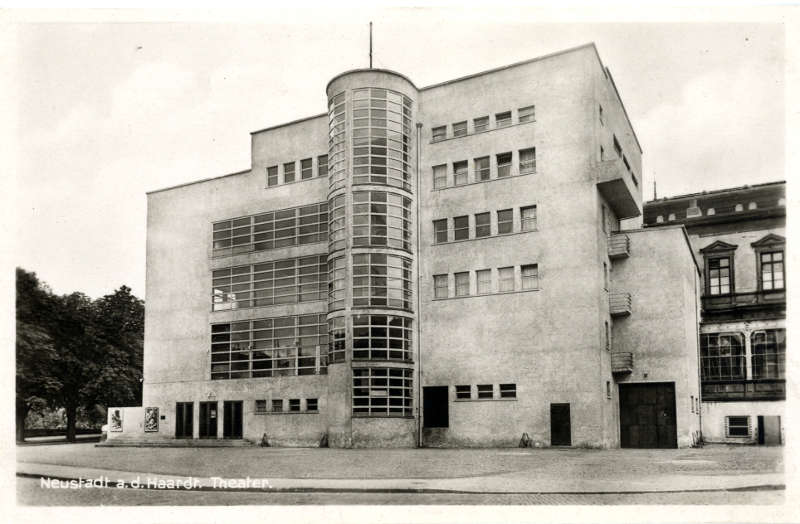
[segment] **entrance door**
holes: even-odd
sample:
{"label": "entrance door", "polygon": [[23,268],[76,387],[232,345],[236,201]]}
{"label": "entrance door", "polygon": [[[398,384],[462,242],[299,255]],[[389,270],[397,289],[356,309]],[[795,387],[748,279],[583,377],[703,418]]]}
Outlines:
{"label": "entrance door", "polygon": [[570,407],[570,403],[555,403],[550,405],[551,439],[551,446],[571,446],[571,430]]}
{"label": "entrance door", "polygon": [[223,437],[231,439],[241,439],[243,434],[242,430],[243,422],[242,418],[243,408],[243,401],[224,401]]}
{"label": "entrance door", "polygon": [[677,434],[675,400],[675,389],[674,382],[669,383],[619,384],[620,412],[620,430],[621,448],[677,448]]}
{"label": "entrance door", "polygon": [[175,429],[175,434],[176,438],[193,438],[193,402],[176,402]]}
{"label": "entrance door", "polygon": [[438,386],[434,387],[423,387],[423,428],[445,428],[449,427],[449,421],[448,386]]}
{"label": "entrance door", "polygon": [[200,402],[199,437],[202,438],[217,438],[217,402]]}

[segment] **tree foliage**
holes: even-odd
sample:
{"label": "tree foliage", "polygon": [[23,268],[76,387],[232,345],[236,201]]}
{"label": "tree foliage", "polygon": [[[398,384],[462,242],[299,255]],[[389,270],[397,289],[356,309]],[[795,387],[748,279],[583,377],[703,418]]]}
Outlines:
{"label": "tree foliage", "polygon": [[93,301],[88,296],[77,292],[60,296],[54,295],[33,273],[17,268],[17,421],[18,439],[22,436],[25,414],[36,406],[45,404],[51,408],[64,408],[67,419],[67,438],[74,440],[76,415],[79,408],[92,409],[97,405],[133,405],[141,403],[142,350],[143,344],[144,305],[124,284],[113,293]]}

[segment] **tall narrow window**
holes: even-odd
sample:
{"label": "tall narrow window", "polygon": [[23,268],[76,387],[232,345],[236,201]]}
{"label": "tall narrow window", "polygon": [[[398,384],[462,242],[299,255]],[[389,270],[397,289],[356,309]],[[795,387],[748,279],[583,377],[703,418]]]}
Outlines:
{"label": "tall narrow window", "polygon": [[473,120],[474,132],[477,133],[482,132],[488,130],[489,126],[489,119],[488,115],[483,117],[476,118]]}
{"label": "tall narrow window", "polygon": [[504,112],[495,114],[496,127],[499,128],[503,127],[510,126],[512,122],[511,111]]}
{"label": "tall narrow window", "polygon": [[454,184],[459,185],[468,184],[468,163],[465,159],[465,161],[453,162],[454,180]]}
{"label": "tall narrow window", "polygon": [[477,294],[486,294],[491,293],[492,289],[491,274],[491,269],[486,269],[484,270],[479,270],[476,272],[477,282]]}
{"label": "tall narrow window", "polygon": [[518,122],[520,123],[531,122],[535,120],[535,106],[529,106],[518,109]]}
{"label": "tall narrow window", "polygon": [[616,136],[613,136],[613,146],[616,154],[618,158],[622,157],[622,148],[617,139]]}
{"label": "tall narrow window", "polygon": [[497,170],[499,178],[506,177],[511,175],[512,153],[508,152],[506,153],[502,153],[497,155]]}
{"label": "tall narrow window", "polygon": [[301,160],[301,179],[305,180],[313,178],[313,160],[310,158]]}
{"label": "tall narrow window", "polygon": [[318,156],[318,177],[328,176],[328,154]]}
{"label": "tall narrow window", "polygon": [[433,167],[433,174],[434,188],[438,189],[443,188],[447,186],[447,165],[439,165]]}
{"label": "tall narrow window", "polygon": [[455,296],[468,296],[470,293],[470,285],[469,272],[460,272],[455,274]]}
{"label": "tall narrow window", "polygon": [[761,271],[761,281],[763,290],[775,290],[784,289],[784,276],[783,251],[776,251],[772,252],[764,252],[760,253]]}
{"label": "tall narrow window", "polygon": [[498,220],[498,234],[502,234],[511,233],[513,229],[513,210],[509,209],[507,210],[500,210],[497,212]]}
{"label": "tall narrow window", "polygon": [[484,213],[480,213],[475,215],[475,226],[476,230],[475,233],[476,238],[490,236],[490,215],[489,211]]}
{"label": "tall narrow window", "polygon": [[448,275],[444,274],[445,275],[434,275],[434,294],[435,298],[448,298],[449,293],[448,286]]}
{"label": "tall narrow window", "polygon": [[290,163],[284,163],[284,183],[289,183],[295,181],[295,163],[294,162]]}
{"label": "tall narrow window", "polygon": [[515,268],[511,267],[498,268],[498,291],[503,292],[514,291],[514,269]]}
{"label": "tall narrow window", "polygon": [[609,283],[608,264],[605,262],[603,262],[603,269],[604,289],[607,291],[609,288]]}
{"label": "tall narrow window", "polygon": [[482,157],[474,159],[475,165],[475,172],[476,180],[481,181],[485,181],[490,179],[490,161],[489,157]]}
{"label": "tall narrow window", "polygon": [[434,221],[435,243],[443,243],[448,241],[448,223],[447,219],[443,219]]}
{"label": "tall narrow window", "polygon": [[605,347],[606,351],[610,350],[611,343],[610,338],[610,329],[609,322],[605,320],[604,325],[605,343]]}
{"label": "tall narrow window", "polygon": [[604,116],[603,109],[602,105],[598,105],[599,109],[599,120],[602,125],[604,125]]}
{"label": "tall narrow window", "polygon": [[444,140],[446,137],[446,130],[447,130],[446,126],[440,126],[432,129],[432,139],[434,142]]}
{"label": "tall narrow window", "polygon": [[537,206],[528,206],[520,209],[521,221],[521,231],[533,231],[537,229]]}
{"label": "tall narrow window", "polygon": [[469,238],[469,217],[467,216],[454,217],[454,240],[465,240]]}
{"label": "tall narrow window", "polygon": [[267,168],[267,182],[269,187],[274,186],[278,184],[278,166],[272,166]]}
{"label": "tall narrow window", "polygon": [[536,170],[536,161],[535,148],[528,148],[530,149],[520,150],[519,153],[519,170],[520,174],[530,173],[534,173]]}
{"label": "tall narrow window", "polygon": [[731,292],[731,270],[730,263],[731,259],[727,256],[722,258],[710,258],[708,261],[708,279],[709,293],[712,295],[723,295]]}
{"label": "tall narrow window", "polygon": [[466,120],[461,122],[455,123],[453,125],[453,136],[458,137],[467,136],[467,124]]}
{"label": "tall narrow window", "polygon": [[530,265],[523,265],[521,268],[521,277],[522,289],[525,290],[538,289],[538,264],[532,264]]}
{"label": "tall narrow window", "polygon": [[601,204],[601,225],[603,233],[608,233],[607,214],[607,209],[605,205]]}

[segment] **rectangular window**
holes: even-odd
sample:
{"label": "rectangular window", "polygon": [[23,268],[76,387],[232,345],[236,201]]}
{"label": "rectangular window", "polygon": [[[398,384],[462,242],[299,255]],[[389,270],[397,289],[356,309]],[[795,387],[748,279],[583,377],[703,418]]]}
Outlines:
{"label": "rectangular window", "polygon": [[469,238],[469,217],[467,216],[454,217],[454,240],[465,240]]}
{"label": "rectangular window", "polygon": [[608,226],[607,209],[605,205],[601,204],[601,225],[603,233],[608,233]]}
{"label": "rectangular window", "polygon": [[491,272],[490,268],[485,270],[479,270],[476,272],[477,280],[477,294],[487,294],[492,292],[491,279]]}
{"label": "rectangular window", "polygon": [[608,266],[606,262],[603,262],[603,270],[604,288],[607,292],[609,288],[609,281]]}
{"label": "rectangular window", "polygon": [[500,398],[517,398],[516,391],[516,384],[499,384]]}
{"label": "rectangular window", "polygon": [[530,149],[520,150],[519,153],[519,170],[520,174],[533,173],[536,171],[536,161],[535,148],[528,148]]}
{"label": "rectangular window", "polygon": [[538,289],[538,264],[533,264],[531,265],[523,265],[521,268],[521,281],[523,290]]}
{"label": "rectangular window", "polygon": [[482,132],[488,130],[489,126],[489,119],[488,115],[483,117],[475,118],[473,121],[474,133]]}
{"label": "rectangular window", "polygon": [[511,111],[504,112],[495,114],[496,127],[499,128],[503,127],[510,126],[512,122]]}
{"label": "rectangular window", "polygon": [[609,399],[613,398],[612,397],[612,392],[611,383],[610,381],[606,381],[606,397]]}
{"label": "rectangular window", "polygon": [[484,213],[480,213],[475,215],[475,224],[476,230],[475,234],[476,238],[485,237],[490,235],[490,215],[489,211]]}
{"label": "rectangular window", "polygon": [[482,157],[474,159],[475,165],[475,170],[476,180],[481,181],[485,181],[490,179],[490,157]]}
{"label": "rectangular window", "polygon": [[412,416],[413,410],[413,370],[404,368],[386,368],[371,367],[369,368],[353,368],[353,416],[385,416],[408,417]]}
{"label": "rectangular window", "polygon": [[455,123],[453,125],[453,136],[458,137],[467,136],[467,124],[466,120],[461,122]]}
{"label": "rectangular window", "polygon": [[521,231],[535,231],[537,228],[537,208],[534,204],[534,206],[530,206],[524,207],[520,209],[521,227]]}
{"label": "rectangular window", "polygon": [[271,403],[272,407],[272,412],[282,412],[283,410],[283,400],[281,399],[273,399]]}
{"label": "rectangular window", "polygon": [[750,437],[750,420],[749,416],[728,416],[726,419],[726,437]]}
{"label": "rectangular window", "polygon": [[622,148],[617,139],[616,136],[613,136],[613,146],[616,154],[618,158],[622,157]]}
{"label": "rectangular window", "polygon": [[518,109],[518,122],[520,123],[531,122],[535,120],[535,106],[529,106]]}
{"label": "rectangular window", "polygon": [[692,394],[690,397],[690,407],[691,413],[693,413],[695,412],[694,405],[694,397]]}
{"label": "rectangular window", "polygon": [[514,267],[507,267],[503,268],[498,268],[498,288],[500,292],[514,291]]}
{"label": "rectangular window", "polygon": [[465,159],[465,161],[453,162],[454,179],[454,185],[462,185],[468,183],[468,163]]}
{"label": "rectangular window", "polygon": [[284,183],[289,183],[295,181],[295,163],[294,162],[290,163],[284,163]]}
{"label": "rectangular window", "polygon": [[460,272],[455,274],[455,296],[468,296],[470,293],[470,285],[469,272]]}
{"label": "rectangular window", "polygon": [[605,321],[604,325],[605,331],[605,347],[606,351],[610,351],[611,342],[610,339],[610,329],[609,322]]}
{"label": "rectangular window", "polygon": [[278,184],[278,166],[272,166],[267,168],[267,182],[269,187],[274,186]]}
{"label": "rectangular window", "polygon": [[600,160],[601,162],[605,160],[605,157],[604,148],[601,144],[600,149]]}
{"label": "rectangular window", "polygon": [[306,411],[310,412],[314,412],[318,411],[318,399],[316,398],[310,398],[306,400]]}
{"label": "rectangular window", "polygon": [[604,125],[604,118],[603,109],[602,105],[598,105],[599,111],[599,119],[600,123]]}
{"label": "rectangular window", "polygon": [[710,295],[722,295],[731,293],[731,269],[730,264],[732,260],[728,257],[712,258],[708,259],[708,283]]}
{"label": "rectangular window", "polygon": [[390,360],[411,362],[413,358],[412,351],[412,319],[394,315],[375,315],[357,314],[352,317],[353,329],[353,360]]}
{"label": "rectangular window", "polygon": [[701,377],[703,381],[731,381],[744,380],[746,376],[746,366],[745,345],[743,337],[740,333],[712,333],[700,335],[701,351]]}
{"label": "rectangular window", "polygon": [[313,178],[313,162],[312,158],[309,158],[301,160],[301,179],[305,180]]}
{"label": "rectangular window", "polygon": [[512,153],[508,152],[506,153],[501,153],[496,156],[497,160],[497,170],[499,178],[506,177],[511,175]]}
{"label": "rectangular window", "polygon": [[432,139],[434,142],[439,141],[446,139],[447,131],[446,126],[439,126],[441,127],[436,127],[432,129]]}
{"label": "rectangular window", "polygon": [[328,155],[319,155],[318,158],[318,177],[328,176]]}
{"label": "rectangular window", "polygon": [[447,165],[439,165],[433,167],[433,174],[434,188],[436,189],[443,188],[447,186]]}
{"label": "rectangular window", "polygon": [[292,412],[299,412],[301,406],[300,399],[290,399],[289,402],[289,411]]}
{"label": "rectangular window", "polygon": [[785,329],[771,329],[769,330],[761,330],[753,332],[751,336],[751,349],[752,379],[785,379],[785,362],[786,344]]}
{"label": "rectangular window", "polygon": [[508,209],[506,210],[501,210],[497,211],[498,223],[498,234],[502,234],[511,233],[513,229],[513,209]]}
{"label": "rectangular window", "polygon": [[456,399],[463,400],[467,400],[471,399],[471,385],[456,385],[455,387],[456,395]]}
{"label": "rectangular window", "polygon": [[478,399],[493,399],[493,385],[490,384],[486,385],[477,385]]}
{"label": "rectangular window", "polygon": [[448,298],[449,293],[448,286],[448,275],[434,275],[434,284],[435,298]]}
{"label": "rectangular window", "polygon": [[434,220],[435,243],[443,243],[448,241],[448,220],[446,219]]}
{"label": "rectangular window", "polygon": [[256,400],[255,403],[255,412],[258,413],[266,413],[267,411],[267,407],[266,400]]}
{"label": "rectangular window", "polygon": [[763,252],[760,254],[761,270],[761,281],[763,290],[777,290],[784,289],[784,276],[783,251],[777,251],[773,252]]}

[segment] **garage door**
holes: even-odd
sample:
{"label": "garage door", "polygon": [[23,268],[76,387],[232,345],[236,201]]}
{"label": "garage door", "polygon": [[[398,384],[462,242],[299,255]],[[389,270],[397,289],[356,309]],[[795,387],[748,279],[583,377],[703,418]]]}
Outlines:
{"label": "garage door", "polygon": [[621,447],[626,448],[677,448],[677,436],[675,402],[675,391],[674,382],[669,383],[625,384],[619,384],[620,412],[620,429]]}

